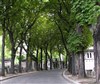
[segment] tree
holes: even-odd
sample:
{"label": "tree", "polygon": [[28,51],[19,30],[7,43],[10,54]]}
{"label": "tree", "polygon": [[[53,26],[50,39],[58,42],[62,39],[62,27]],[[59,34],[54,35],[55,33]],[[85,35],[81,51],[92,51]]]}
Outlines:
{"label": "tree", "polygon": [[5,37],[6,35],[5,28],[4,24],[5,26],[5,21],[3,26],[4,27],[3,32],[2,36],[3,34],[2,39],[2,56],[1,54],[2,58],[2,76],[5,76]]}
{"label": "tree", "polygon": [[94,32],[94,36],[93,34],[94,38],[94,52],[95,60],[95,64],[96,78],[96,82],[99,82],[100,78],[100,64],[99,59],[100,61],[100,54],[99,56],[100,52],[99,54],[100,50],[99,52],[100,42],[99,44],[100,38],[100,34],[99,36],[100,30],[99,31],[100,25],[100,17],[99,15],[98,20],[96,30]]}
{"label": "tree", "polygon": [[[2,22],[0,22],[0,23],[2,30],[2,34],[3,32],[2,37],[2,54],[1,52],[2,60],[2,76],[5,76],[5,42],[6,30],[5,32],[6,25],[5,18],[2,18],[2,15],[0,15],[0,20],[2,20]],[[4,12],[3,9],[3,5],[1,8],[1,12],[0,13]],[[2,6],[3,2],[3,1],[0,2]]]}
{"label": "tree", "polygon": [[[90,40],[91,42],[91,36],[89,35],[88,34],[89,31],[87,31],[87,27],[88,29],[87,25],[93,24],[96,23],[96,19],[99,13],[99,6],[98,8],[95,4],[95,1],[90,0],[88,1],[76,0],[78,1],[73,1],[73,4],[72,11],[74,14],[76,18],[77,24],[80,25],[80,30],[82,30],[78,33],[81,33],[83,38],[84,39],[86,40],[81,41],[85,44],[87,45],[84,45],[85,49],[87,48],[85,47],[89,45],[87,44],[91,44]],[[84,29],[85,32],[82,32]],[[87,32],[87,34],[85,33],[86,32]],[[88,35],[87,36],[86,36],[84,35]],[[85,38],[86,37],[88,38]]]}

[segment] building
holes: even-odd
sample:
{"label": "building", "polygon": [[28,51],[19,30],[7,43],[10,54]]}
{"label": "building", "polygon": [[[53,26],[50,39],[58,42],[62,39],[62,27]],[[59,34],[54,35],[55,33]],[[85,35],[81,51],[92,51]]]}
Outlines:
{"label": "building", "polygon": [[90,75],[94,73],[91,72],[94,72],[94,66],[95,68],[94,63],[95,65],[94,60],[94,54],[93,47],[91,47],[85,51],[85,67],[86,73]]}

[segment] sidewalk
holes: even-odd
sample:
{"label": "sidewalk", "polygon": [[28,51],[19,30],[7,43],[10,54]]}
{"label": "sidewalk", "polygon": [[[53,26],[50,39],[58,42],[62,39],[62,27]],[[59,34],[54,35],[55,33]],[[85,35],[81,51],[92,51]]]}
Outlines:
{"label": "sidewalk", "polygon": [[[91,77],[83,78],[78,78],[78,76],[72,76],[66,69],[63,73],[64,77],[70,81],[71,81],[75,84],[96,84],[95,81],[96,81],[95,78]],[[99,82],[99,84],[100,84],[100,83]]]}
{"label": "sidewalk", "polygon": [[0,76],[0,81],[1,81],[12,78],[19,76],[26,75],[24,74],[34,73],[38,71],[32,71],[30,72],[19,73],[13,74],[8,74],[5,76]]}

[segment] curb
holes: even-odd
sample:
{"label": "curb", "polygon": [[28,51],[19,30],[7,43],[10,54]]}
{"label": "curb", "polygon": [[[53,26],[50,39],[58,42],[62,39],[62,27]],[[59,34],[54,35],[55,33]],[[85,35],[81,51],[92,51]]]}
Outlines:
{"label": "curb", "polygon": [[3,81],[9,79],[20,76],[28,74],[37,72],[38,71],[34,71],[32,72],[22,73],[18,74],[20,73],[14,75],[3,78],[0,79],[0,81]]}
{"label": "curb", "polygon": [[63,77],[71,82],[75,84],[81,84],[69,78],[65,75],[65,72],[68,70],[64,70],[63,73]]}

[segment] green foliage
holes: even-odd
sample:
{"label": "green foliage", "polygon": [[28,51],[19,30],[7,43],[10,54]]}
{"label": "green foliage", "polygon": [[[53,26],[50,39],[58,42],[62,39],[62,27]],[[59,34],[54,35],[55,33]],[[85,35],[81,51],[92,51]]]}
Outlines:
{"label": "green foliage", "polygon": [[[15,44],[15,47],[18,47],[18,45],[22,40],[27,46],[29,45],[30,46],[30,50],[29,53],[33,53],[37,48],[41,48],[45,49],[45,47],[48,43],[48,50],[52,49],[53,50],[54,58],[58,57],[58,51],[57,46],[61,45],[62,54],[64,50],[64,46],[62,40],[61,33],[58,28],[58,26],[60,27],[63,34],[64,40],[69,52],[75,52],[75,53],[79,52],[82,48],[86,49],[89,46],[93,44],[92,34],[89,29],[87,25],[96,23],[97,16],[100,14],[100,7],[94,4],[97,1],[93,0],[53,0],[9,0],[2,0],[3,2],[1,6],[1,0],[0,3],[0,36],[2,33],[1,27],[2,29],[3,27],[2,25],[5,18],[5,24],[6,24],[8,29],[6,29],[7,33],[6,40],[6,46],[9,52],[10,52],[11,46],[11,39],[9,39],[10,34],[13,34],[11,35]],[[83,26],[82,31],[82,35],[79,35],[76,31],[76,24],[82,25]],[[23,59],[23,56],[21,56],[21,58],[18,57],[19,61]],[[6,11],[5,9],[6,5],[8,9]],[[34,61],[36,58],[33,57]],[[39,59],[40,61],[40,57],[39,55]],[[7,52],[6,52],[7,54],[9,53]],[[29,40],[30,38],[30,42]]]}
{"label": "green foliage", "polygon": [[5,41],[7,49],[10,51],[11,50],[11,46],[9,38],[8,34],[6,37],[6,43]]}
{"label": "green foliage", "polygon": [[82,45],[82,43],[80,35],[79,35],[75,32],[71,32],[69,33],[68,42],[68,50],[71,52],[75,52],[76,53],[80,51],[81,50],[80,45]]}
{"label": "green foliage", "polygon": [[0,26],[0,35],[2,35],[2,31]]}
{"label": "green foliage", "polygon": [[84,25],[83,27],[82,34],[82,39],[81,37],[82,41],[82,45],[84,49],[88,48],[88,47],[93,45],[93,38],[92,33],[87,26]]}
{"label": "green foliage", "polygon": [[23,56],[17,56],[17,59],[20,60],[24,60],[25,58],[25,56],[21,55]]}
{"label": "green foliage", "polygon": [[83,49],[87,49],[88,47],[93,45],[93,40],[92,33],[89,29],[89,28],[86,27],[88,26],[83,26],[82,31],[82,35],[79,35],[78,33],[74,31],[69,33],[68,40],[68,48],[70,52],[75,52],[76,53],[82,50]]}
{"label": "green foliage", "polygon": [[50,0],[41,0],[44,2],[48,2]]}
{"label": "green foliage", "polygon": [[59,58],[59,53],[58,52],[54,52],[53,55],[53,59],[58,58]]}
{"label": "green foliage", "polygon": [[96,0],[87,0],[89,1],[85,0],[77,0],[75,1],[73,0],[72,5],[73,3],[72,12],[75,14],[77,22],[81,24],[82,25],[87,24],[91,24],[96,23],[98,15],[100,14],[100,6],[97,6],[96,4]]}
{"label": "green foliage", "polygon": [[[5,58],[10,58],[11,53],[10,52],[10,47],[9,49],[6,45],[5,50]],[[1,55],[2,45],[2,36],[0,36],[0,59],[1,59]],[[0,61],[1,61],[1,60],[0,60]]]}

